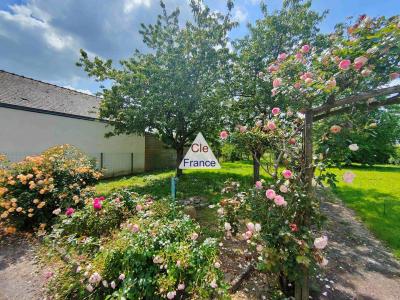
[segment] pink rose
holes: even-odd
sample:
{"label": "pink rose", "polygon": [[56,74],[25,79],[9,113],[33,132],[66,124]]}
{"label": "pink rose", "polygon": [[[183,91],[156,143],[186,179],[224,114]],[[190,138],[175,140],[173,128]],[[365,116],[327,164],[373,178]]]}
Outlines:
{"label": "pink rose", "polygon": [[294,88],[299,89],[301,88],[301,83],[299,82],[297,82],[294,84]]}
{"label": "pink rose", "polygon": [[300,77],[301,80],[307,81],[307,79],[312,79],[313,75],[311,72],[305,72],[307,73],[303,73]]}
{"label": "pink rose", "polygon": [[362,56],[358,57],[354,60],[354,68],[357,70],[359,70],[365,65],[368,60],[366,57]]}
{"label": "pink rose", "polygon": [[307,44],[306,44],[301,47],[301,51],[304,53],[308,53],[310,50],[310,46]]}
{"label": "pink rose", "polygon": [[349,172],[345,172],[343,176],[343,181],[347,183],[352,183],[354,179],[357,176],[353,173],[348,171]]}
{"label": "pink rose", "polygon": [[314,246],[316,249],[320,249],[321,250],[325,248],[327,246],[328,238],[327,236],[321,236],[323,237],[316,238],[314,241]]}
{"label": "pink rose", "polygon": [[311,78],[306,78],[305,81],[306,84],[309,85],[313,83],[313,79]]}
{"label": "pink rose", "polygon": [[351,61],[347,59],[340,61],[339,66],[340,69],[344,70],[348,70],[351,64]]}
{"label": "pink rose", "polygon": [[275,96],[278,92],[278,89],[277,88],[273,88],[271,94],[271,96]]}
{"label": "pink rose", "polygon": [[94,284],[96,284],[100,282],[102,278],[99,273],[96,272],[92,274],[89,279],[89,283]]}
{"label": "pink rose", "polygon": [[96,198],[93,202],[93,208],[96,210],[101,210],[102,206],[102,203],[97,199]]}
{"label": "pink rose", "polygon": [[131,230],[134,234],[135,233],[139,232],[139,228],[140,229],[138,224],[133,224],[131,228]]}
{"label": "pink rose", "polygon": [[198,235],[195,231],[193,234],[192,232],[191,239],[193,240],[197,240],[198,236]]}
{"label": "pink rose", "polygon": [[297,232],[298,230],[298,226],[296,224],[292,223],[290,224],[289,225],[289,226],[292,232]]}
{"label": "pink rose", "polygon": [[270,189],[269,188],[266,192],[266,197],[271,200],[273,200],[275,198],[276,194],[274,190]]}
{"label": "pink rose", "polygon": [[136,204],[136,209],[138,212],[143,210],[143,209],[142,205],[138,204],[137,206]]}
{"label": "pink rose", "polygon": [[296,143],[296,139],[294,138],[290,138],[289,141],[290,146],[291,145],[295,145]]}
{"label": "pink rose", "polygon": [[251,231],[245,231],[247,232],[243,233],[243,238],[246,240],[252,239],[251,238],[253,234],[253,232]]}
{"label": "pink rose", "polygon": [[288,189],[286,185],[281,185],[279,189],[281,191],[279,192],[286,193],[288,192]]}
{"label": "pink rose", "polygon": [[167,293],[167,298],[170,299],[174,299],[176,295],[176,291],[171,291]]}
{"label": "pink rose", "polygon": [[277,78],[273,80],[273,87],[276,88],[282,85],[282,80],[281,78]]}
{"label": "pink rose", "polygon": [[285,53],[280,53],[278,56],[278,60],[281,61],[285,60],[287,58],[287,54]]}
{"label": "pink rose", "polygon": [[276,107],[272,109],[272,114],[275,116],[279,114],[280,112],[280,108]]}
{"label": "pink rose", "polygon": [[273,73],[279,70],[279,67],[276,65],[271,65],[267,68],[268,72]]}
{"label": "pink rose", "polygon": [[239,126],[239,130],[242,134],[243,133],[247,131],[247,126]]}
{"label": "pink rose", "polygon": [[125,278],[125,274],[121,273],[118,278],[119,278],[119,280],[123,281]]}
{"label": "pink rose", "polygon": [[178,290],[184,290],[185,289],[185,285],[186,284],[182,283],[178,285]]}
{"label": "pink rose", "polygon": [[292,172],[289,170],[284,170],[282,173],[283,177],[287,179],[290,179],[292,176]]}
{"label": "pink rose", "polygon": [[332,127],[331,125],[330,131],[335,134],[340,133],[340,132],[342,128],[338,125],[333,125]]}
{"label": "pink rose", "polygon": [[221,131],[220,134],[220,138],[224,140],[228,138],[228,132],[224,130],[225,131]]}
{"label": "pink rose", "polygon": [[303,57],[303,54],[300,52],[296,53],[295,56],[296,60],[297,60],[301,61]]}
{"label": "pink rose", "polygon": [[361,71],[361,75],[364,77],[367,77],[373,72],[369,69],[365,69]]}
{"label": "pink rose", "polygon": [[274,203],[278,206],[286,206],[287,204],[287,203],[284,199],[284,197],[280,195],[276,195],[274,199]]}
{"label": "pink rose", "polygon": [[260,181],[256,181],[255,185],[256,189],[262,189],[262,182]]}
{"label": "pink rose", "polygon": [[67,216],[71,216],[75,211],[74,208],[67,208],[66,210],[66,214]]}
{"label": "pink rose", "polygon": [[270,130],[275,130],[276,128],[276,126],[274,122],[270,121],[268,121],[267,124],[267,128]]}
{"label": "pink rose", "polygon": [[218,287],[218,286],[215,279],[210,283],[210,287],[214,289]]}
{"label": "pink rose", "polygon": [[252,222],[248,222],[246,226],[249,231],[254,232],[255,228],[255,226]]}
{"label": "pink rose", "polygon": [[400,77],[400,74],[398,72],[394,72],[389,75],[391,80],[394,80]]}

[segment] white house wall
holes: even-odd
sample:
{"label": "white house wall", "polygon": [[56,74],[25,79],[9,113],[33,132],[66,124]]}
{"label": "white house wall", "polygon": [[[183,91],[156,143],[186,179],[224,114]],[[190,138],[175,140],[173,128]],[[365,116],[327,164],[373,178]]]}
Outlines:
{"label": "white house wall", "polygon": [[143,171],[145,163],[145,141],[144,137],[133,135],[122,135],[109,138],[104,137],[105,133],[110,131],[106,124],[98,121],[92,121],[19,110],[0,107],[0,153],[6,154],[11,161],[18,161],[29,155],[39,154],[44,150],[55,145],[68,144],[74,145],[92,157],[96,158],[99,166],[100,162],[101,153],[103,153],[103,165],[106,169],[105,176],[113,176],[131,173],[132,167],[132,152],[133,154],[133,171]]}

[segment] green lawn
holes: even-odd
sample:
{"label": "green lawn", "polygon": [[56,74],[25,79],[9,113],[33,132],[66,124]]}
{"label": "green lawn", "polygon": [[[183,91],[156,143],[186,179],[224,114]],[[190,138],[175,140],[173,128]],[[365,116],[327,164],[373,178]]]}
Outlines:
{"label": "green lawn", "polygon": [[[222,163],[222,168],[214,170],[185,170],[183,175],[179,180],[177,184],[177,198],[181,199],[193,196],[203,196],[208,200],[214,202],[220,199],[220,192],[226,180],[231,179],[240,182],[243,188],[250,187],[252,180],[252,165],[250,161],[244,161],[232,163]],[[128,187],[141,194],[150,194],[157,197],[165,197],[170,195],[170,185],[171,179],[174,175],[174,171],[161,171],[149,173],[139,174],[135,176],[118,178],[116,179],[104,180],[96,186],[97,194],[106,195],[115,190],[121,188]]]}
{"label": "green lawn", "polygon": [[340,181],[337,188],[333,191],[345,202],[347,206],[353,209],[360,218],[376,236],[393,249],[395,255],[400,258],[400,167],[391,166],[385,165],[386,166],[366,167],[356,166],[342,170],[334,170],[340,180],[344,172],[350,171],[356,174],[354,181],[350,184]]}
{"label": "green lawn", "polygon": [[[345,171],[350,170],[357,175],[352,185],[340,181],[334,192],[351,208],[355,210],[357,214],[376,236],[385,242],[392,248],[397,257],[400,257],[400,167],[387,166],[365,167],[359,167],[355,166],[350,169],[340,170],[334,170],[340,179]],[[239,181],[244,189],[251,186],[252,178],[252,165],[250,161],[232,163],[222,163],[221,170],[187,170],[178,183],[177,198],[181,199],[193,196],[202,196],[212,203],[219,201],[221,188],[226,180],[231,179]],[[125,187],[142,194],[150,194],[157,197],[170,196],[170,181],[174,171],[161,171],[101,181],[96,187],[97,193],[105,196],[114,190]],[[206,210],[204,212],[206,219],[212,219],[214,214]]]}

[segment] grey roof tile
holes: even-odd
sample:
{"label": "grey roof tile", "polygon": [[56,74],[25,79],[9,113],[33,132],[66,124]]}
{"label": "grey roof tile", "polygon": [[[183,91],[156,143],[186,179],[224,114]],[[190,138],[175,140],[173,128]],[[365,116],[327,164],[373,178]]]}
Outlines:
{"label": "grey roof tile", "polygon": [[14,105],[60,113],[84,117],[98,118],[98,110],[100,105],[101,99],[97,97],[47,83],[0,70],[0,103]]}

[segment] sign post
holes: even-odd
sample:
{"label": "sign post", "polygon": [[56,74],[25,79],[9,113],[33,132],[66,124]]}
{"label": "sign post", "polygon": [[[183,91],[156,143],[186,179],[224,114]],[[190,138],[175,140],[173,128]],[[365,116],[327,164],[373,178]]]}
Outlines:
{"label": "sign post", "polygon": [[176,198],[176,183],[178,179],[177,177],[172,177],[171,180],[171,194],[172,200],[175,200]]}
{"label": "sign post", "polygon": [[[199,132],[192,144],[190,148],[183,159],[179,167],[181,169],[220,169],[221,167],[219,163],[205,139],[203,135]],[[177,183],[178,178],[172,176],[171,181],[171,196],[174,201],[176,199]]]}
{"label": "sign post", "polygon": [[220,169],[221,167],[219,163],[205,139],[203,135],[199,132],[185,156],[180,164],[179,169]]}

